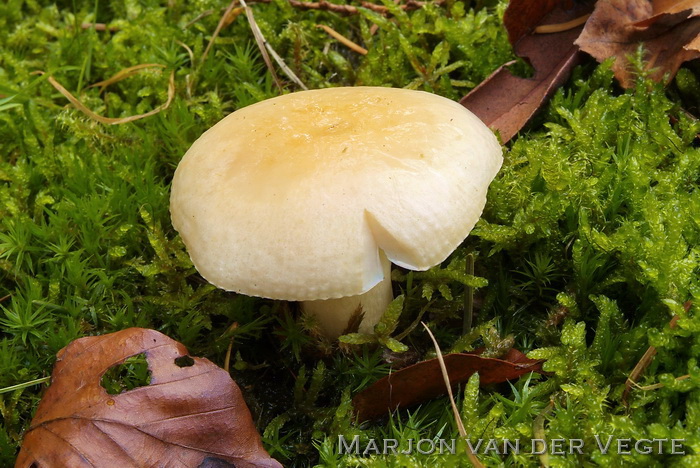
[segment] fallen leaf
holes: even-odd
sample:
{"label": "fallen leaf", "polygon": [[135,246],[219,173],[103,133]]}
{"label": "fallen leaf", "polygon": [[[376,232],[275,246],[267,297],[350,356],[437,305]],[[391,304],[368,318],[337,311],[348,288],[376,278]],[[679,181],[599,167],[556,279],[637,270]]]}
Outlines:
{"label": "fallen leaf", "polygon": [[[409,366],[379,380],[353,398],[353,405],[359,422],[383,416],[396,409],[408,407],[445,394],[447,391],[438,360],[432,359]],[[453,386],[467,381],[473,373],[478,372],[481,385],[498,383],[517,378],[530,372],[542,372],[542,360],[529,359],[518,350],[512,349],[501,359],[485,358],[474,353],[456,353],[443,356],[450,382]]]}
{"label": "fallen leaf", "polygon": [[644,20],[636,22],[634,26],[642,27],[651,25],[658,22],[663,21],[666,25],[671,26],[679,23],[687,19],[700,15],[700,1],[696,0],[654,0],[652,4],[652,12],[653,16]]}
{"label": "fallen leaf", "polygon": [[533,30],[536,25],[568,22],[589,13],[591,9],[590,2],[578,2],[573,5],[567,0],[536,2],[528,0],[512,0],[507,9],[504,18],[516,55],[527,60],[533,66],[534,74],[529,78],[522,78],[513,75],[508,69],[512,62],[502,66],[459,102],[474,113],[491,128],[499,132],[502,142],[506,142],[516,135],[555,90],[567,79],[574,66],[578,64],[581,57],[578,47],[573,44],[581,31],[581,26],[564,31],[548,34],[534,34]]}
{"label": "fallen leaf", "polygon": [[628,88],[634,85],[635,73],[630,66],[628,57],[636,52],[640,44],[644,44],[645,52],[644,61],[652,79],[656,81],[673,78],[683,62],[700,57],[700,0],[673,2],[666,0],[651,2],[647,0],[598,0],[593,13],[576,43],[583,50],[601,62],[611,57],[616,58],[612,68],[616,77],[623,87]]}
{"label": "fallen leaf", "polygon": [[[177,359],[188,355],[183,345],[154,330],[131,328],[116,333],[78,339],[59,351],[51,382],[25,435],[15,467],[118,467],[122,468],[159,466],[176,467],[282,467],[266,453],[238,387],[227,372],[205,359],[197,358]],[[99,382],[107,370],[128,358],[144,353],[151,376],[150,384],[110,396]]]}
{"label": "fallen leaf", "polygon": [[504,13],[503,22],[508,34],[509,41],[514,47],[520,39],[526,35],[532,33],[536,26],[540,24],[545,16],[551,12],[562,3],[562,0],[542,0],[534,2],[525,0],[512,0]]}

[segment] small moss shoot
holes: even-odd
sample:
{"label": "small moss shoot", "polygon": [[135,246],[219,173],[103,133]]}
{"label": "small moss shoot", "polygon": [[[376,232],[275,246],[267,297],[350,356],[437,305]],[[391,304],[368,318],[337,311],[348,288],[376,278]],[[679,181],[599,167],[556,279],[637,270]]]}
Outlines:
{"label": "small moss shoot", "polygon": [[139,354],[128,358],[123,363],[110,367],[103,375],[99,383],[109,395],[116,395],[141,387],[149,385],[151,381],[151,374],[148,368],[148,364],[146,356],[143,352]]}

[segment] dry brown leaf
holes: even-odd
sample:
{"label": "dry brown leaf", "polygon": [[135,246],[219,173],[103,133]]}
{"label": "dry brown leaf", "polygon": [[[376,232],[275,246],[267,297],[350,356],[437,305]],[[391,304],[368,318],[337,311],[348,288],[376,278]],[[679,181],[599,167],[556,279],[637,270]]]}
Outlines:
{"label": "dry brown leaf", "polygon": [[[447,390],[442,377],[441,367],[438,359],[431,359],[402,369],[379,380],[353,398],[353,405],[359,422],[383,416],[396,409],[411,406],[445,394]],[[531,372],[542,372],[542,360],[529,359],[518,350],[512,349],[500,359],[482,357],[476,354],[464,353],[449,354],[442,357],[450,382],[453,386],[467,381],[473,373],[478,372],[482,385],[504,382]]]}
{"label": "dry brown leaf", "polygon": [[642,42],[645,48],[644,59],[651,78],[657,81],[673,77],[682,63],[700,57],[700,0],[673,2],[667,0],[652,2],[645,0],[598,0],[593,13],[576,43],[583,50],[601,62],[611,57],[616,58],[612,68],[616,77],[623,87],[628,88],[634,86],[635,74],[629,63],[628,56],[634,54]]}
{"label": "dry brown leaf", "polygon": [[579,63],[580,56],[578,47],[573,44],[581,30],[581,26],[571,29],[550,34],[536,34],[530,33],[536,26],[542,24],[565,23],[589,13],[591,8],[588,2],[573,4],[567,0],[533,2],[529,0],[512,0],[503,18],[516,54],[530,62],[534,70],[534,75],[530,78],[522,78],[512,75],[508,69],[508,63],[501,67],[459,102],[474,113],[492,129],[498,131],[503,143],[509,141],[530,119],[546,100],[568,77],[574,66]]}
{"label": "dry brown leaf", "polygon": [[[78,339],[59,352],[50,386],[41,401],[23,442],[15,467],[112,467],[129,468],[158,466],[177,467],[282,467],[264,449],[239,389],[227,373],[206,359],[194,358],[191,366],[179,367],[174,360],[188,354],[183,345],[154,330],[131,328],[116,333]],[[108,395],[100,383],[101,376],[110,368],[140,353],[145,353],[151,375],[151,384],[115,395]]]}
{"label": "dry brown leaf", "polygon": [[545,16],[561,4],[562,0],[548,0],[534,1],[512,0],[509,4],[503,18],[504,25],[507,31],[509,40],[512,46],[516,45],[518,41],[526,35],[532,33],[535,27],[539,25]]}
{"label": "dry brown leaf", "polygon": [[647,19],[635,23],[635,26],[642,27],[651,25],[659,21],[663,21],[670,26],[681,22],[692,17],[700,15],[700,2],[697,0],[654,0],[652,4],[652,14],[654,15]]}

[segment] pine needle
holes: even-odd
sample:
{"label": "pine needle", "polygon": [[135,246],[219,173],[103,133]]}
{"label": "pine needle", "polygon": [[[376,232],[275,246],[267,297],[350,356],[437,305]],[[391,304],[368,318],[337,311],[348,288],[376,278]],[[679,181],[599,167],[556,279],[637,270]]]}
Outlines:
{"label": "pine needle", "polygon": [[368,50],[364,48],[347,38],[330,27],[325,25],[317,24],[316,27],[322,29],[329,35],[350,49],[362,55],[367,55]]}
{"label": "pine needle", "polygon": [[[461,437],[465,439],[467,438],[467,433],[462,421],[454,399],[449,378],[440,347],[431,331],[425,323],[421,322],[428,333],[434,345],[439,363],[447,390],[454,417]],[[467,455],[472,465],[478,468],[486,468],[479,460],[469,446],[467,449]]]}
{"label": "pine needle", "polygon": [[308,90],[308,88],[286,64],[283,60],[265,39],[254,17],[252,9],[248,6],[245,0],[239,0],[244,9],[257,45],[260,50],[264,60],[278,88],[282,91],[283,87],[275,71],[270,59],[270,54],[285,74],[289,78],[303,90]]}
{"label": "pine needle", "polygon": [[0,388],[0,394],[26,388],[35,385],[45,383],[50,381],[50,377],[44,377],[37,379],[8,387]]}

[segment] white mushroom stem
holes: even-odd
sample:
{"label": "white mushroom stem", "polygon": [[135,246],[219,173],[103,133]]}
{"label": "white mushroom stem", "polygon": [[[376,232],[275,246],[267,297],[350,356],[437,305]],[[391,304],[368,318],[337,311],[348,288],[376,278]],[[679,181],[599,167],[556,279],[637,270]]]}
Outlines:
{"label": "white mushroom stem", "polygon": [[384,277],[378,284],[363,294],[334,299],[305,301],[301,302],[304,313],[312,315],[316,317],[319,325],[325,335],[331,338],[337,338],[345,331],[351,318],[360,305],[364,315],[358,331],[362,333],[373,333],[375,326],[393,299],[391,280],[391,263],[382,252],[380,255]]}

